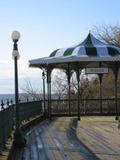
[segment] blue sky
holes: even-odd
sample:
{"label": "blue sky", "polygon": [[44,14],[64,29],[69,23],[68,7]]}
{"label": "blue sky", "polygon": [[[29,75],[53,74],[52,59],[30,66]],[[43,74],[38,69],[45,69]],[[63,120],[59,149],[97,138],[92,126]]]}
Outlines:
{"label": "blue sky", "polygon": [[13,61],[11,57],[12,49],[12,45],[11,34],[13,30],[17,30],[21,33],[21,37],[19,43],[20,60],[19,61],[19,82],[20,92],[22,92],[21,88],[24,88],[26,81],[25,79],[31,80],[33,82],[33,86],[36,87],[41,86],[41,71],[38,69],[32,69],[28,68],[28,60],[41,57],[48,56],[51,52],[57,48],[66,47],[73,45],[81,41],[85,38],[89,31],[89,30],[93,30],[94,26],[108,25],[112,25],[119,24],[120,20],[119,11],[120,13],[120,0],[21,0],[19,1],[15,0],[0,1],[0,64],[0,93],[14,93],[14,72]]}

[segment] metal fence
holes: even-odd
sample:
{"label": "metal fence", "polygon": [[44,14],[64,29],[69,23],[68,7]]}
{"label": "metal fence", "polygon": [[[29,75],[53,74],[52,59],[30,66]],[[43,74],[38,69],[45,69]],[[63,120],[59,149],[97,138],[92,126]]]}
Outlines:
{"label": "metal fence", "polygon": [[[15,123],[15,105],[10,103],[4,104],[2,101],[1,105],[1,109],[2,109],[0,112],[0,151],[4,148],[6,140],[7,140],[11,133],[14,127]],[[30,120],[28,119],[37,115],[39,115],[43,113],[42,105],[42,101],[35,101],[33,102],[19,103],[19,112],[20,122],[22,122],[24,120]]]}
{"label": "metal fence", "polygon": [[20,122],[22,122],[24,120],[29,120],[30,117],[33,117],[37,115],[43,114],[43,112],[42,101],[33,101],[35,102],[31,102],[21,103],[19,105],[19,112]]}
{"label": "metal fence", "polygon": [[[101,99],[103,100],[97,99],[81,99],[80,102],[80,111],[81,115],[102,115],[100,114],[109,115],[115,115],[116,111],[115,106],[115,99]],[[61,114],[65,115],[69,114],[69,103],[68,99],[63,99],[65,100],[60,99],[62,100],[51,100],[51,114]],[[77,115],[78,109],[78,103],[77,99],[71,99],[70,102],[70,111],[71,115]],[[120,109],[119,110],[120,105],[120,100],[119,98],[117,102],[118,106],[118,112]],[[101,109],[102,106],[102,111]]]}
{"label": "metal fence", "polygon": [[14,121],[14,117],[13,119],[14,115],[14,108],[11,104],[11,106],[1,111],[0,112],[0,149],[1,151],[4,147],[5,143],[7,139],[10,135],[10,134],[13,129]]}

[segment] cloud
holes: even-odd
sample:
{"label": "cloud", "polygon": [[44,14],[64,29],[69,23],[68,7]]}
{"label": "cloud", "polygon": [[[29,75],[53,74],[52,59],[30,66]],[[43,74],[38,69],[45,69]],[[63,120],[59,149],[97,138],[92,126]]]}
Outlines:
{"label": "cloud", "polygon": [[14,80],[11,78],[0,78],[0,92],[1,94],[8,93],[13,93],[14,91]]}
{"label": "cloud", "polygon": [[[28,62],[27,60],[25,61],[18,61],[18,74],[20,78],[25,77],[30,77],[28,76],[35,77],[39,77],[37,76],[41,77],[41,73],[42,74],[40,69],[35,68],[31,68],[28,66]],[[4,78],[11,78],[9,77],[13,78],[14,76],[14,62],[12,61],[4,60],[0,60],[0,76]]]}
{"label": "cloud", "polygon": [[6,60],[0,60],[0,75],[2,78],[6,78],[14,76],[13,75],[13,67],[12,63],[11,63]]}
{"label": "cloud", "polygon": [[[25,79],[30,80],[33,86],[33,88],[37,88],[37,86],[41,86],[42,77],[42,73],[40,69],[34,68],[29,68],[28,65],[27,60],[22,60],[20,61],[19,59],[18,64],[18,73],[19,87],[21,92],[21,88],[24,88],[26,84],[25,83]],[[1,76],[0,81],[0,93],[14,93],[14,61],[11,60],[10,62],[7,60],[0,60],[0,78]]]}

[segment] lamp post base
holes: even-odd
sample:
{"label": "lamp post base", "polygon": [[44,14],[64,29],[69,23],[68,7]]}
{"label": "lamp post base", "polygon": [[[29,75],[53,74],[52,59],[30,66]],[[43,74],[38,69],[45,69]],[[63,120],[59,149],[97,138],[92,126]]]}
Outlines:
{"label": "lamp post base", "polygon": [[24,135],[21,129],[19,128],[18,127],[15,131],[14,135],[14,139],[13,144],[15,147],[22,148],[26,146],[26,140]]}
{"label": "lamp post base", "polygon": [[117,116],[116,115],[115,120],[118,120],[120,118]]}

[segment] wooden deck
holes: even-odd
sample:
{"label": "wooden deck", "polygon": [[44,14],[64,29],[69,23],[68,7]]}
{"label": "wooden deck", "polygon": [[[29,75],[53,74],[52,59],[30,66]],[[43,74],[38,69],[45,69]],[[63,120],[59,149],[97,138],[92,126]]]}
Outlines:
{"label": "wooden deck", "polygon": [[27,146],[23,149],[15,149],[12,160],[120,160],[120,134],[117,128],[117,123],[114,119],[112,116],[112,118],[102,117],[84,117],[79,123],[76,118],[57,118],[50,122],[48,121],[47,120],[37,125],[33,128],[27,133],[27,142],[28,142]]}

